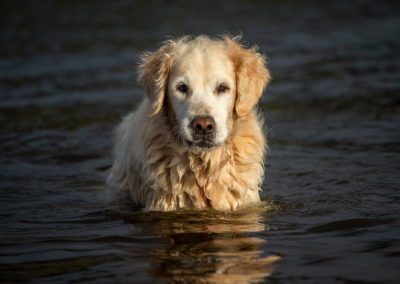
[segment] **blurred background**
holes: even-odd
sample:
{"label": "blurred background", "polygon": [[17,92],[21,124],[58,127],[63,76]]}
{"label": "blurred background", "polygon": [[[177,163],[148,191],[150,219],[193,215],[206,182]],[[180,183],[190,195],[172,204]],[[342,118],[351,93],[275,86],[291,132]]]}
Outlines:
{"label": "blurred background", "polygon": [[[205,1],[20,1],[2,0],[0,8],[0,282],[95,282],[178,283],[197,282],[336,283],[397,283],[400,279],[398,267],[400,253],[400,131],[400,5],[395,1],[263,1],[259,0]],[[123,115],[135,107],[143,95],[143,89],[136,81],[136,63],[142,51],[154,51],[167,36],[239,34],[249,46],[256,44],[267,57],[273,79],[264,94],[259,107],[265,118],[270,148],[262,193],[265,207],[239,213],[187,213],[159,214],[136,211],[116,198],[104,184],[104,170],[111,165],[113,130]]]}

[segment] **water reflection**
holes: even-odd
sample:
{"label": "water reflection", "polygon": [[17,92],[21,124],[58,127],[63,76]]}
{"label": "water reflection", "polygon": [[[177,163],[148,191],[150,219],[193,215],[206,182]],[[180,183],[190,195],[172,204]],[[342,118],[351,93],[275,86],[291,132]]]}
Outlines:
{"label": "water reflection", "polygon": [[151,260],[151,267],[149,273],[167,282],[200,283],[250,283],[262,280],[270,275],[274,268],[274,263],[281,257],[277,256],[265,256],[265,240],[256,236],[256,232],[262,232],[268,229],[268,225],[261,222],[266,218],[262,215],[269,209],[263,208],[258,208],[231,214],[214,212],[187,212],[136,214],[130,217],[131,221],[135,220],[137,229],[137,222],[142,223],[142,228],[150,229],[143,224],[146,223],[151,227],[151,231],[146,234],[160,234],[169,242],[165,246],[149,249],[147,253]]}

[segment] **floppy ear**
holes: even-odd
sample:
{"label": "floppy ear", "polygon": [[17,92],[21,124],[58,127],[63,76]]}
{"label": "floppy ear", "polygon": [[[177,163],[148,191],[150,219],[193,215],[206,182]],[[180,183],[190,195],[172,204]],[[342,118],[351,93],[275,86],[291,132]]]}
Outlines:
{"label": "floppy ear", "polygon": [[270,80],[270,74],[268,70],[265,66],[265,58],[261,54],[257,52],[257,48],[246,49],[239,44],[236,38],[231,39],[225,38],[230,51],[230,55],[234,65],[236,80],[236,96],[235,109],[236,113],[239,117],[248,115],[252,109],[256,104],[261,96],[264,88]]}
{"label": "floppy ear", "polygon": [[157,51],[153,53],[144,53],[141,57],[141,62],[139,66],[139,73],[138,80],[143,84],[145,91],[147,95],[150,99],[152,103],[153,107],[153,115],[157,114],[161,109],[163,105],[164,100],[167,89],[168,80],[170,69],[172,59],[170,54],[172,50],[176,44],[174,41],[170,40],[165,42],[161,48]]}

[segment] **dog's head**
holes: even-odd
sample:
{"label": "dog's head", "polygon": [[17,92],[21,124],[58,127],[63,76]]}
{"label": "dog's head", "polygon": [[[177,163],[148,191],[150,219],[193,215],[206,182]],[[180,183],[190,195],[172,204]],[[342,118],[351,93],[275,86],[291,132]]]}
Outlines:
{"label": "dog's head", "polygon": [[247,49],[240,45],[237,38],[225,37],[219,41],[204,36],[192,39],[185,37],[175,41],[169,39],[157,52],[144,54],[139,71],[139,80],[144,85],[145,91],[152,102],[154,116],[164,107],[168,108],[168,115],[173,116],[178,135],[181,141],[194,150],[206,152],[212,150],[225,142],[231,132],[235,119],[247,116],[261,97],[263,89],[270,79],[269,73],[265,66],[265,59],[255,48]]}

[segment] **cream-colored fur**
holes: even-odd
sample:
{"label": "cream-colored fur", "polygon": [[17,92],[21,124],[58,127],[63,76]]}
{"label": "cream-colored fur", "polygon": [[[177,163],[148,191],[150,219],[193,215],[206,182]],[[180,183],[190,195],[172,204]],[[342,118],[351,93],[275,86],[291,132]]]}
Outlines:
{"label": "cream-colored fur", "polygon": [[[270,77],[263,57],[254,49],[247,49],[241,46],[236,38],[225,37],[217,40],[202,36],[192,39],[185,37],[175,41],[167,41],[158,51],[143,55],[139,76],[147,94],[137,110],[128,114],[117,129],[115,149],[115,159],[108,181],[111,186],[122,189],[128,189],[135,204],[151,211],[169,211],[181,208],[192,209],[201,209],[212,208],[216,210],[228,211],[253,205],[260,201],[259,192],[263,176],[263,160],[267,145],[262,130],[262,121],[255,112],[254,107]],[[213,147],[207,148],[196,147],[189,143],[193,139],[188,122],[197,115],[208,115],[214,118],[216,126]],[[219,93],[214,88],[222,83],[228,86],[227,92]],[[188,91],[183,93],[176,87],[183,82],[188,86]]]}

